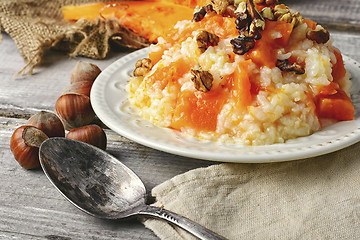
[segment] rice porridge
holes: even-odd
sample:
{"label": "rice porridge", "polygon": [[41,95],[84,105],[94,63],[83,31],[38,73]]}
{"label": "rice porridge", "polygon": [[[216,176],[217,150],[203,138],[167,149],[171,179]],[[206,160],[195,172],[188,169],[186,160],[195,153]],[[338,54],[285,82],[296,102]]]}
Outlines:
{"label": "rice porridge", "polygon": [[137,107],[140,116],[150,121],[157,126],[175,129],[186,135],[208,140],[249,145],[260,145],[286,142],[286,140],[309,135],[319,130],[327,123],[354,119],[354,109],[349,96],[350,82],[349,75],[345,70],[341,54],[332,44],[329,34],[325,29],[310,20],[302,18],[299,13],[293,13],[284,4],[259,4],[248,1],[219,1],[195,10],[194,19],[181,21],[165,36],[159,38],[158,43],[150,47],[149,57],[138,61],[134,73],[127,87],[130,103]]}

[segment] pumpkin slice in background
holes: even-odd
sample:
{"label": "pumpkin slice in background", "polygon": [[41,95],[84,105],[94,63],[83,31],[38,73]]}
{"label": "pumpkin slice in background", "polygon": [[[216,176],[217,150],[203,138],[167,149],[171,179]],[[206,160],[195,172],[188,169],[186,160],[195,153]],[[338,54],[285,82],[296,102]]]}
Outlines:
{"label": "pumpkin slice in background", "polygon": [[150,42],[155,43],[158,37],[163,35],[180,20],[191,20],[193,16],[194,6],[204,4],[205,0],[189,0],[185,1],[175,0],[170,1],[152,0],[146,1],[121,1],[89,4],[76,6],[69,5],[62,8],[64,19],[71,21],[76,21],[83,18],[90,20],[94,20],[99,17],[106,18],[114,18],[118,19],[120,24],[134,32],[135,34],[144,38]]}

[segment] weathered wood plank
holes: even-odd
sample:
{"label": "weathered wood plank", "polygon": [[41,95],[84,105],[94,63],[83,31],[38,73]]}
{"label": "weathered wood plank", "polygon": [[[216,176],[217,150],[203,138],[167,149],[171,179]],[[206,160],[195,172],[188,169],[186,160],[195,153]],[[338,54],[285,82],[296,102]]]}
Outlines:
{"label": "weathered wood plank", "polygon": [[341,50],[342,54],[344,54],[350,57],[359,62],[360,62],[360,50],[359,52],[360,46],[360,31],[358,32],[345,32],[330,28],[329,30],[331,37],[334,41],[333,45]]}
{"label": "weathered wood plank", "polygon": [[70,79],[71,73],[77,61],[82,60],[94,63],[103,69],[109,65],[114,61],[129,52],[122,52],[114,53],[105,60],[97,60],[81,58],[70,58],[62,53],[52,51],[45,55],[44,63],[36,69],[34,75],[29,75],[14,77],[15,74],[25,65],[23,60],[19,54],[13,54],[18,52],[17,47],[8,35],[3,34],[3,39],[0,50],[0,55],[2,56],[0,68],[1,79],[0,96],[0,110],[3,116],[21,116],[26,117],[40,110],[53,110],[56,101],[63,91],[70,83]]}
{"label": "weathered wood plank", "polygon": [[[128,221],[106,221],[95,219],[80,211],[63,198],[60,194],[51,184],[41,170],[26,170],[21,168],[13,157],[9,147],[9,143],[12,132],[19,126],[25,124],[26,119],[17,119],[0,117],[0,163],[2,170],[0,176],[1,187],[0,208],[0,236],[12,237],[20,239],[35,239],[39,238],[56,239],[62,239],[54,237],[81,239],[157,239],[154,235],[141,224],[133,219]],[[139,145],[120,136],[110,130],[105,130],[108,137],[108,151],[136,172],[143,180],[149,192],[153,187],[170,178],[191,169],[207,166],[214,163],[205,161],[189,159],[165,153]]]}
{"label": "weathered wood plank", "polygon": [[295,11],[299,11],[303,17],[312,19],[319,23],[323,24],[327,24],[352,25],[360,25],[360,21],[359,17],[360,11],[360,1],[356,0],[345,0],[341,1],[337,0],[305,0],[297,1],[289,0],[285,0],[280,2],[286,3],[289,7]]}

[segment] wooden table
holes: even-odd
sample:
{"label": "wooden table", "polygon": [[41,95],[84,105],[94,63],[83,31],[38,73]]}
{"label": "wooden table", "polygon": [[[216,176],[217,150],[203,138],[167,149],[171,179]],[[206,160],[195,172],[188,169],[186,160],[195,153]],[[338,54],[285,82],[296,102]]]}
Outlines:
{"label": "wooden table", "polygon": [[[19,54],[16,46],[8,35],[4,34],[0,47],[0,172],[0,239],[127,239],[158,239],[155,235],[134,219],[123,221],[107,221],[96,219],[80,211],[63,198],[47,179],[41,170],[26,170],[20,167],[14,159],[9,146],[10,138],[14,130],[25,123],[30,116],[41,110],[53,111],[55,102],[65,87],[69,84],[71,72],[76,62],[82,58],[72,59],[59,52],[48,52],[42,65],[38,67],[33,75],[13,78],[14,74],[24,66],[23,60]],[[142,146],[120,136],[111,130],[106,129],[108,140],[108,151],[136,172],[143,180],[149,192],[155,186],[169,179],[174,176],[195,168],[208,166],[216,163],[212,162],[181,157],[165,153]],[[331,33],[334,43],[343,53],[360,62],[360,0],[354,0],[340,1],[336,0],[293,0],[288,3],[294,9],[301,12],[303,16],[310,18],[326,26]],[[97,64],[102,70],[114,61],[129,52],[112,53],[107,60],[99,60],[81,59]]]}

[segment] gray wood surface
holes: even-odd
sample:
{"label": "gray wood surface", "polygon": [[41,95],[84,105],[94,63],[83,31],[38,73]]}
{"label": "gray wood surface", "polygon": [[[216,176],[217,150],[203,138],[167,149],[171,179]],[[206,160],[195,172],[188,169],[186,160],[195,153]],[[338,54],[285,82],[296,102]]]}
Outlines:
{"label": "gray wood surface", "polygon": [[[14,159],[9,146],[10,138],[13,132],[18,126],[23,125],[31,115],[41,110],[53,111],[55,102],[69,82],[71,72],[75,64],[80,58],[70,58],[59,52],[48,52],[42,65],[36,69],[34,75],[17,77],[15,80],[12,76],[24,66],[24,62],[11,38],[4,33],[0,47],[0,172],[0,239],[131,239],[158,239],[155,235],[135,219],[123,221],[107,221],[96,219],[81,212],[64,199],[53,187],[40,170],[30,171],[22,169]],[[179,174],[195,168],[208,166],[214,162],[185,158],[165,153],[145,147],[124,138],[106,128],[108,140],[108,151],[136,172],[144,182],[149,192],[155,186]],[[335,45],[345,54],[360,62],[360,0],[341,1],[337,0],[288,0],[289,5],[304,15],[330,27],[330,31]],[[103,69],[114,61],[129,52],[118,52],[112,54],[107,60],[100,60],[82,59],[94,63]]]}

